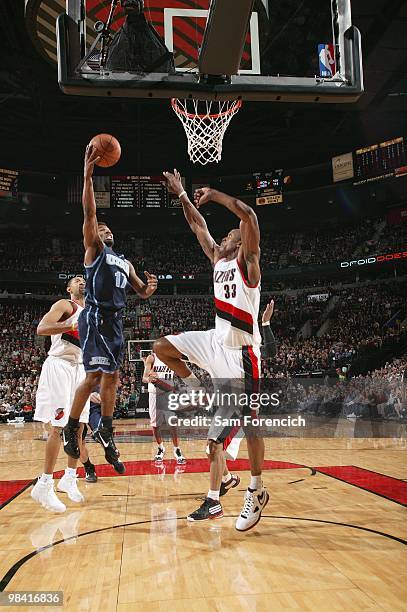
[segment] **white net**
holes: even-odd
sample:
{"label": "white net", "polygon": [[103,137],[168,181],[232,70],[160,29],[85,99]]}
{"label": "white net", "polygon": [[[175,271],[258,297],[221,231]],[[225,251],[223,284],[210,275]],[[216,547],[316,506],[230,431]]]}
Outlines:
{"label": "white net", "polygon": [[182,100],[173,98],[171,102],[174,111],[182,123],[188,140],[188,152],[190,159],[193,163],[207,164],[220,161],[222,156],[223,138],[232,118],[240,109],[243,103],[239,100],[229,101],[190,100],[186,99]]}

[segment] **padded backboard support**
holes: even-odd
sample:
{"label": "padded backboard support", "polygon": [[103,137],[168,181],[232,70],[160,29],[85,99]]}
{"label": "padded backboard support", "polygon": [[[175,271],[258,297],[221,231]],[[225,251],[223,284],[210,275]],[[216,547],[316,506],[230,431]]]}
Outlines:
{"label": "padded backboard support", "polygon": [[238,74],[249,24],[253,8],[253,0],[212,0],[210,7],[198,63],[200,75],[234,75]]}
{"label": "padded backboard support", "polygon": [[[331,79],[318,76],[284,76],[263,74],[255,67],[231,76],[231,84],[210,82],[202,78],[198,71],[187,69],[183,72],[177,70],[174,74],[151,73],[108,72],[95,69],[83,69],[84,56],[83,47],[84,19],[81,10],[75,12],[81,16],[76,20],[64,13],[57,18],[57,36],[58,74],[60,86],[63,92],[72,95],[150,98],[185,98],[218,100],[233,99],[268,101],[313,102],[356,102],[363,91],[363,77],[360,32],[351,22],[351,0],[330,0],[334,38],[335,53],[337,61],[337,72]],[[210,70],[216,60],[211,43],[212,32],[209,30],[201,60],[201,71],[204,67],[203,60],[211,61]],[[176,19],[184,19],[171,14],[179,9],[164,9],[164,19],[175,21],[173,30],[175,35],[177,24]],[[253,11],[249,34],[253,41],[257,32],[257,17]],[[236,52],[227,59],[229,71],[236,70]],[[84,0],[69,0],[71,7],[74,2],[83,7]],[[82,61],[74,68],[78,55]],[[188,16],[189,23],[188,28],[195,17]],[[235,48],[242,46],[240,38]],[[229,0],[234,6],[238,0]],[[225,27],[229,27],[230,15]],[[258,60],[254,52],[254,63]]]}

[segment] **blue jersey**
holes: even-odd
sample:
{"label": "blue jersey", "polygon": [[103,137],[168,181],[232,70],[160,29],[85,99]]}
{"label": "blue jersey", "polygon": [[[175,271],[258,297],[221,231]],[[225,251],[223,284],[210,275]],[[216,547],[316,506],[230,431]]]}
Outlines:
{"label": "blue jersey", "polygon": [[86,296],[85,303],[87,308],[94,306],[102,311],[109,312],[117,312],[122,310],[126,304],[126,289],[129,279],[129,264],[123,255],[118,255],[109,247],[105,245],[103,250],[91,265],[85,265],[86,273]]}

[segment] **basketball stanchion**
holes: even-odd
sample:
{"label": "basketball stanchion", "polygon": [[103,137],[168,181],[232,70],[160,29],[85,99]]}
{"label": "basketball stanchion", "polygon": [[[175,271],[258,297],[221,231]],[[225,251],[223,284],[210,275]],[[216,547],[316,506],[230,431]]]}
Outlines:
{"label": "basketball stanchion", "polygon": [[188,153],[191,161],[203,165],[215,162],[220,162],[222,156],[223,138],[233,116],[237,114],[242,106],[242,100],[231,100],[219,101],[184,99],[171,98],[171,104],[174,111],[182,123],[188,140]]}

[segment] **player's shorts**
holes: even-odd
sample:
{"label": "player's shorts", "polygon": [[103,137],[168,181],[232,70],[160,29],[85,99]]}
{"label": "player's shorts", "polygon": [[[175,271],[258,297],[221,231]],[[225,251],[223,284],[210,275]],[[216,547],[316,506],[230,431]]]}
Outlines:
{"label": "player's shorts", "polygon": [[260,379],[260,348],[248,346],[234,349],[225,347],[217,337],[214,329],[206,331],[191,331],[175,335],[166,336],[168,341],[187,357],[188,361],[207,371],[213,380],[222,379],[245,379],[248,384]]}
{"label": "player's shorts", "polygon": [[[85,378],[85,371],[82,364],[76,364],[57,357],[48,356],[43,365],[40,376],[36,396],[36,404],[34,416],[34,420],[49,423],[53,426],[58,427],[64,427],[67,423],[76,390],[78,386]],[[88,400],[80,417],[80,422],[87,423],[89,418],[89,402]]]}
{"label": "player's shorts", "polygon": [[166,412],[168,408],[168,404],[167,393],[157,393],[149,392],[149,411],[150,423],[152,427],[160,427],[166,423]]}
{"label": "player's shorts", "polygon": [[94,372],[101,371],[105,373],[114,373],[119,369],[123,358],[124,350],[124,343],[122,319],[120,312],[113,313],[103,312],[93,307],[87,307],[81,313],[78,319],[78,328],[83,358],[84,367],[86,372]]}
{"label": "player's shorts", "polygon": [[[217,337],[214,329],[207,331],[192,331],[166,337],[168,341],[192,363],[205,370],[209,373],[214,383],[215,391],[234,392],[251,394],[259,392],[259,383],[261,368],[260,348],[249,346],[233,349],[225,347]],[[208,432],[208,439],[221,443],[230,456],[237,455],[238,448],[242,434],[240,425],[231,425],[217,424],[214,418]],[[219,416],[226,421],[236,421],[245,411],[232,405],[227,407],[223,406],[218,407],[214,417]],[[233,452],[230,452],[233,439],[237,447]]]}

